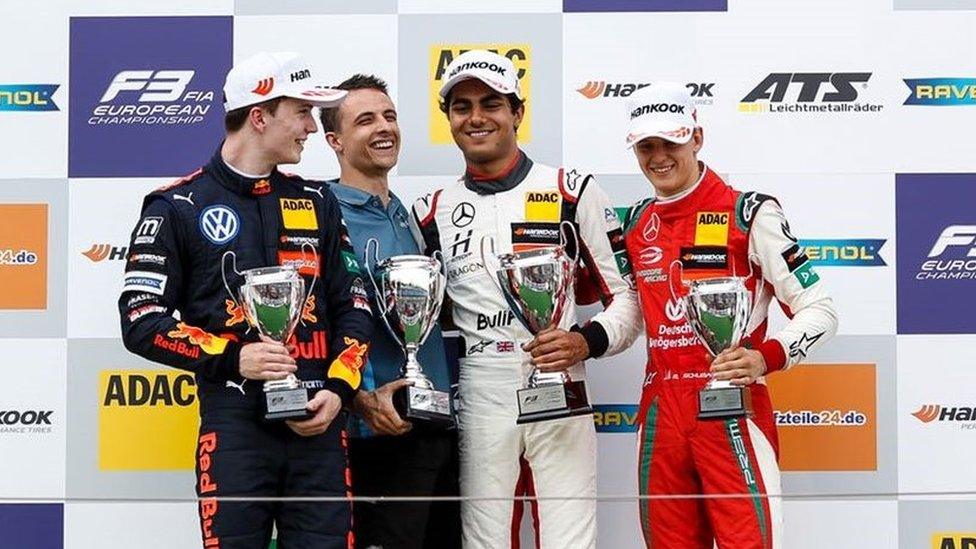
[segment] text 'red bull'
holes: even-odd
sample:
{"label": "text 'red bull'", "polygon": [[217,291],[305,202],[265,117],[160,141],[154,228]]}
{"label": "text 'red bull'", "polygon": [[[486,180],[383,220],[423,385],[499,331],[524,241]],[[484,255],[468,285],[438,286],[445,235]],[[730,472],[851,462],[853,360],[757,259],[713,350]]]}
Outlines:
{"label": "text 'red bull'", "polygon": [[218,485],[213,481],[210,471],[212,464],[212,455],[217,447],[217,435],[214,431],[200,435],[198,449],[198,490],[200,497],[200,510],[201,524],[204,540],[204,548],[219,548],[220,544],[219,537],[215,536],[212,529],[214,518],[218,510],[218,502],[216,497],[202,497],[206,494],[216,493]]}
{"label": "text 'red bull'", "polygon": [[218,355],[224,352],[227,344],[228,340],[212,334],[196,327],[180,322],[175,330],[170,331],[167,335],[171,338],[185,338],[193,345],[198,347],[208,354],[213,355]]}

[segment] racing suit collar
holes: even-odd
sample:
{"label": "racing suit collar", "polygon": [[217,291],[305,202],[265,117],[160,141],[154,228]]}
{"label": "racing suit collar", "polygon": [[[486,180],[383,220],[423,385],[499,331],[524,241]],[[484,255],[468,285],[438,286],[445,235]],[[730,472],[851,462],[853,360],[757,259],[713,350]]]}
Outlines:
{"label": "racing suit collar", "polygon": [[519,150],[519,154],[511,167],[500,174],[492,177],[474,173],[469,168],[462,179],[466,188],[480,195],[488,195],[511,190],[525,179],[533,165],[532,161],[523,151]]}
{"label": "racing suit collar", "polygon": [[242,174],[227,164],[223,159],[220,152],[222,147],[218,147],[216,152],[205,169],[224,187],[231,191],[244,196],[260,196],[271,191],[271,183],[279,176],[276,167],[269,175],[262,177],[255,177]]}
{"label": "racing suit collar", "polygon": [[681,216],[696,210],[702,202],[715,192],[716,188],[724,186],[724,181],[702,161],[701,163],[701,171],[699,179],[693,186],[679,194],[665,198],[659,198],[655,200],[655,210],[661,216]]}

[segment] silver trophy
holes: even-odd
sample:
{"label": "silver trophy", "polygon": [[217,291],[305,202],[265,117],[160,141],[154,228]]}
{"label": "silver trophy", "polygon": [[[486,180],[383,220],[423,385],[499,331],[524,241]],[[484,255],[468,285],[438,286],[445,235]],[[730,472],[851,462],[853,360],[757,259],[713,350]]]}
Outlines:
{"label": "silver trophy", "polygon": [[[687,291],[684,300],[686,317],[696,336],[714,358],[724,350],[737,346],[745,334],[752,311],[752,296],[745,283],[746,278],[732,276],[684,281]],[[699,394],[699,419],[737,417],[745,415],[749,409],[748,392],[744,387],[734,385],[728,380],[719,381],[712,378]]]}
{"label": "silver trophy", "polygon": [[[560,230],[561,245],[543,247],[525,251],[494,255],[494,241],[485,236],[481,243],[482,262],[488,268],[486,244],[490,242],[490,254],[496,257],[495,281],[514,315],[534,337],[545,330],[559,326],[571,291],[577,261],[566,254],[566,243]],[[517,391],[519,411],[518,424],[592,413],[583,381],[573,381],[565,371],[545,373],[533,367],[525,387]],[[572,224],[564,222],[569,228],[575,243],[574,249],[578,249],[578,239]]]}
{"label": "silver trophy", "polygon": [[433,328],[438,318],[444,296],[446,281],[441,261],[421,255],[400,255],[378,260],[378,240],[370,238],[367,242],[363,257],[367,273],[375,291],[375,299],[378,311],[389,332],[402,348],[406,358],[402,371],[402,377],[414,383],[398,391],[394,396],[394,405],[401,417],[413,420],[424,420],[432,423],[453,425],[454,421],[449,393],[437,390],[426,375],[417,359],[419,349]]}

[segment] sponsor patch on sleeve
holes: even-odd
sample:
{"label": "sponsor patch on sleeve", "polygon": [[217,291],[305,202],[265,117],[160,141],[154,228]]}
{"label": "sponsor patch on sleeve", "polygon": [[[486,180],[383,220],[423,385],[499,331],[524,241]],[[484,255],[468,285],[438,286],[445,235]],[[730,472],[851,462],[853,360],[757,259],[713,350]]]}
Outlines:
{"label": "sponsor patch on sleeve", "polygon": [[125,274],[123,292],[131,291],[149,293],[157,295],[163,295],[168,278],[166,275],[145,271],[130,271]]}
{"label": "sponsor patch on sleeve", "polygon": [[808,262],[808,257],[804,251],[800,248],[798,244],[793,244],[781,254],[788,268],[789,272],[794,273],[799,268]]}
{"label": "sponsor patch on sleeve", "polygon": [[356,257],[353,253],[348,251],[343,250],[339,252],[343,262],[343,263],[347,271],[357,275],[361,274],[361,270],[358,261]]}
{"label": "sponsor patch on sleeve", "polygon": [[812,263],[806,262],[793,273],[804,289],[808,288],[819,281],[819,276],[813,268]]}
{"label": "sponsor patch on sleeve", "polygon": [[314,203],[312,199],[280,198],[280,205],[282,214],[283,224],[286,229],[294,229],[315,230],[319,229]]}

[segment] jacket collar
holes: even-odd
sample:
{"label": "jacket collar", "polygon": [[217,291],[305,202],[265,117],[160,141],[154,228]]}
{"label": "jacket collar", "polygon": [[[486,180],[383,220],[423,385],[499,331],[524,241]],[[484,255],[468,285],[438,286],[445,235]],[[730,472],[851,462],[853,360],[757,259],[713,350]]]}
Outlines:
{"label": "jacket collar", "polygon": [[521,150],[511,166],[495,177],[481,175],[468,170],[463,177],[464,184],[468,189],[481,195],[488,195],[511,190],[523,181],[533,166],[533,161]]}
{"label": "jacket collar", "polygon": [[221,185],[231,191],[244,196],[260,196],[270,193],[272,189],[272,182],[278,180],[280,175],[276,167],[268,176],[257,178],[244,175],[231,168],[223,159],[220,152],[223,144],[221,144],[205,168]]}

